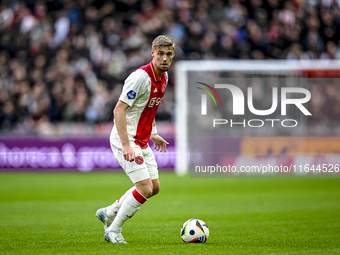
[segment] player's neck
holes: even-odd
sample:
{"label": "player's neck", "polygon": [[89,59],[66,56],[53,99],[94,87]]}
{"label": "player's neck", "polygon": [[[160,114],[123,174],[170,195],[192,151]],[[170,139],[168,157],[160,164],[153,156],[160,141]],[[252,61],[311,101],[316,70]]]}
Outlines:
{"label": "player's neck", "polygon": [[153,61],[152,62],[152,63],[154,70],[156,73],[156,75],[159,76],[157,77],[161,79],[164,73],[164,72],[157,68]]}

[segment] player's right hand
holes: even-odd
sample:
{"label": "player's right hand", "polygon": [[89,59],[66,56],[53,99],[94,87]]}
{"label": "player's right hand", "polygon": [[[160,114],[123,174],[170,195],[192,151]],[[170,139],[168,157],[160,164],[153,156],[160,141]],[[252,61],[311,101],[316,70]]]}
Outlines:
{"label": "player's right hand", "polygon": [[128,146],[123,146],[122,148],[122,152],[124,156],[124,159],[128,161],[133,162],[135,158],[135,153],[133,149],[130,145],[126,145]]}

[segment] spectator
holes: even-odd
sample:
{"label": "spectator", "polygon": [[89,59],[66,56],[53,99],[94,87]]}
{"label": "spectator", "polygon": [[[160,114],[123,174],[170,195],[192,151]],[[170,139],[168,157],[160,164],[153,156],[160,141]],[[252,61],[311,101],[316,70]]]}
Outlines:
{"label": "spectator", "polygon": [[[0,5],[0,130],[9,130],[21,125],[45,127],[50,123],[69,121],[93,123],[112,121],[112,110],[118,98],[123,81],[133,69],[151,60],[149,44],[156,34],[168,34],[176,41],[176,60],[188,59],[340,59],[340,6],[339,1],[318,0],[312,1],[246,0],[206,0],[194,1],[190,0],[176,1],[157,0],[153,1],[127,0],[116,1],[88,0],[48,1],[44,0],[32,1],[11,1],[5,0]],[[172,121],[174,107],[172,78],[166,95],[156,119]],[[338,98],[333,98],[332,105],[339,105]],[[169,76],[173,78],[173,71],[169,71]]]}

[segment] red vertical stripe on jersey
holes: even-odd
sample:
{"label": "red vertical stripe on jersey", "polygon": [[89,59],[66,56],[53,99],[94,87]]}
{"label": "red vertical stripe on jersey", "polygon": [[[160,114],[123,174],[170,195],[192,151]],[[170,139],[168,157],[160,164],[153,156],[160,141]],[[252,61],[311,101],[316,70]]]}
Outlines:
{"label": "red vertical stripe on jersey", "polygon": [[[153,69],[152,62],[147,65],[140,68],[147,72],[151,80],[151,86],[149,99],[147,103],[140,116],[137,126],[136,134],[134,137],[135,143],[143,149],[147,148],[147,144],[150,138],[151,134],[152,126],[159,104],[159,102],[157,105],[155,100],[161,100],[164,96],[164,92],[162,92],[162,84],[166,83],[166,76],[164,72],[162,79],[157,82],[155,80],[152,73]],[[156,87],[157,91],[155,92]]]}
{"label": "red vertical stripe on jersey", "polygon": [[152,126],[158,107],[159,106],[154,105],[153,107],[149,107],[149,105],[152,99],[151,97],[152,93],[152,89],[155,89],[152,85],[151,90],[150,97],[142,113],[141,114],[138,124],[136,132],[136,135],[134,136],[135,140],[135,144],[139,145],[142,149],[148,148],[147,147],[147,142],[149,141],[151,134]]}

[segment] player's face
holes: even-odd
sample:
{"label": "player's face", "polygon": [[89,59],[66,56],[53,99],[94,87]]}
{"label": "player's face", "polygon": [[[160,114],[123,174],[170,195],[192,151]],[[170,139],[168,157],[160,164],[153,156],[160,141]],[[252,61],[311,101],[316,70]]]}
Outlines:
{"label": "player's face", "polygon": [[153,62],[156,68],[163,72],[167,71],[169,68],[171,64],[173,58],[175,54],[174,55],[174,51],[173,47],[160,47],[160,48],[153,50],[152,49]]}

